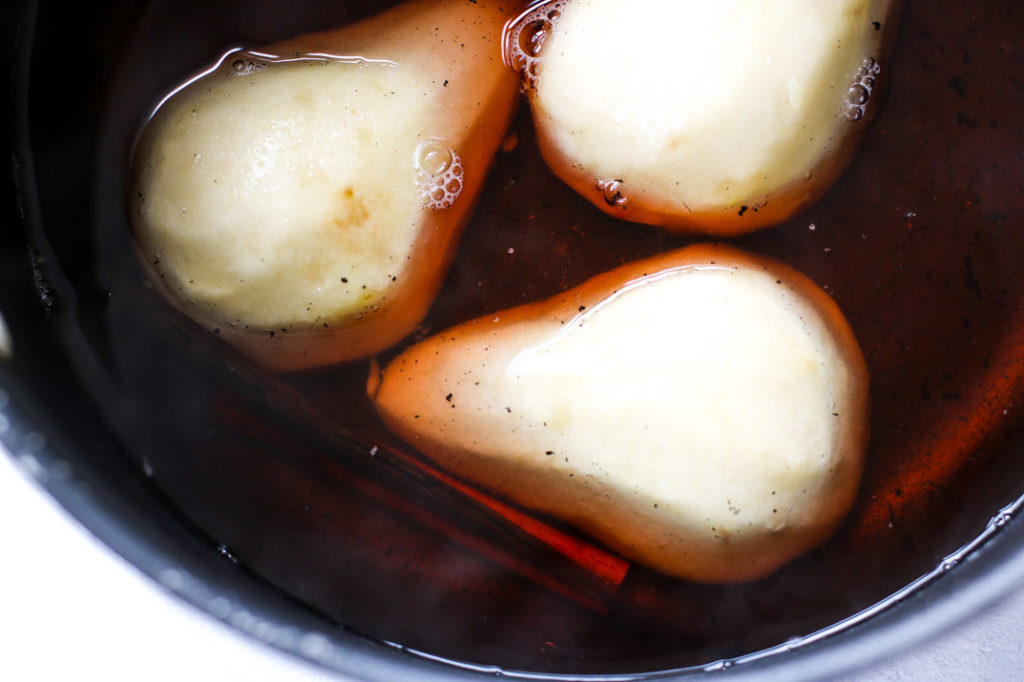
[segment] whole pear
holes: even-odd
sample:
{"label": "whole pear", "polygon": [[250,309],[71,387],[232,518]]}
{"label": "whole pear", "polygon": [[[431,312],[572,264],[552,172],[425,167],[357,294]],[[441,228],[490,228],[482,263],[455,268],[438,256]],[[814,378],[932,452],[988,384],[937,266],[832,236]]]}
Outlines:
{"label": "whole pear", "polygon": [[173,304],[271,369],[289,370],[341,362],[369,355],[400,340],[419,323],[440,286],[460,235],[517,104],[516,79],[500,62],[500,35],[514,2],[488,1],[453,3],[440,0],[413,0],[362,22],[334,30],[305,35],[257,50],[233,51],[212,68],[170,94],[158,108],[142,133],[134,158],[131,217],[141,256]]}
{"label": "whole pear", "polygon": [[627,4],[612,0],[551,0],[525,14],[506,31],[506,59],[523,74],[543,155],[557,175],[600,209],[619,218],[695,233],[729,237],[778,223],[813,203],[834,183],[853,156],[868,122],[877,112],[888,67],[888,48],[901,2],[890,0],[638,0]]}
{"label": "whole pear", "polygon": [[782,264],[721,246],[699,245],[623,266],[545,301],[483,316],[417,343],[370,376],[367,392],[390,429],[447,469],[528,508],[563,519],[629,558],[676,577],[711,583],[743,581],[763,576],[828,538],[848,511],[856,497],[868,435],[868,373],[854,334],[833,300],[803,275]]}

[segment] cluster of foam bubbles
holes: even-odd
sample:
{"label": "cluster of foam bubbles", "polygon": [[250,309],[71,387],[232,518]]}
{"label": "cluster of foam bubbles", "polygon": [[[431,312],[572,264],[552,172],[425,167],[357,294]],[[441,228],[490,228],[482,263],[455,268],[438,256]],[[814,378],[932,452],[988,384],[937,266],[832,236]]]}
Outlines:
{"label": "cluster of foam bubbles", "polygon": [[879,64],[873,59],[866,59],[859,69],[847,93],[845,117],[850,121],[857,121],[863,119],[865,114],[865,109],[870,99],[877,78],[881,70]]}
{"label": "cluster of foam bubbles", "polygon": [[230,74],[236,76],[247,76],[268,66],[268,61],[243,52],[230,62]]}
{"label": "cluster of foam bubbles", "polygon": [[429,139],[421,142],[416,149],[414,160],[416,171],[416,185],[421,194],[424,206],[431,209],[446,209],[453,205],[462,191],[464,171],[462,160],[450,145],[438,139]]}
{"label": "cluster of foam bubbles", "polygon": [[542,67],[541,58],[544,46],[561,16],[563,0],[546,0],[532,5],[532,7],[505,26],[502,45],[503,57],[506,64],[523,75],[524,83],[527,88],[534,88]]}

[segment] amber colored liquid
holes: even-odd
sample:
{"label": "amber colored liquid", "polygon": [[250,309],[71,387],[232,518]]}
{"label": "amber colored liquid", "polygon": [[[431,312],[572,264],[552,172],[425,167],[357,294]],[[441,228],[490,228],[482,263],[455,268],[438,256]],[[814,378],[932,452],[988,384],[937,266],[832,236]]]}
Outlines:
{"label": "amber colored liquid", "polygon": [[[835,624],[914,580],[975,535],[1001,506],[1024,492],[1021,398],[1024,381],[1024,87],[1020,35],[1024,6],[1014,1],[909,3],[900,28],[887,99],[854,164],[819,204],[787,223],[734,241],[741,248],[781,259],[807,274],[832,294],[853,324],[872,373],[873,437],[860,499],[847,523],[829,543],[753,584],[713,587],[670,580],[636,565],[614,586],[393,454],[401,448],[379,423],[364,395],[368,361],[279,380],[263,374],[183,319],[150,290],[135,258],[124,217],[124,175],[133,134],[163,93],[232,46],[251,46],[358,19],[377,10],[376,4],[295,2],[153,3],[128,15],[112,8],[94,28],[104,99],[93,152],[101,159],[93,179],[91,232],[69,225],[51,228],[56,252],[81,293],[77,314],[100,370],[87,375],[115,433],[181,513],[246,568],[329,619],[357,632],[457,661],[522,670],[567,673],[634,672],[697,665],[757,651]],[[427,333],[484,313],[540,299],[627,261],[691,243],[691,239],[606,217],[555,179],[537,152],[529,112],[523,106],[511,132],[518,143],[500,154],[440,296],[420,331]],[[61,121],[40,108],[38,130]]]}

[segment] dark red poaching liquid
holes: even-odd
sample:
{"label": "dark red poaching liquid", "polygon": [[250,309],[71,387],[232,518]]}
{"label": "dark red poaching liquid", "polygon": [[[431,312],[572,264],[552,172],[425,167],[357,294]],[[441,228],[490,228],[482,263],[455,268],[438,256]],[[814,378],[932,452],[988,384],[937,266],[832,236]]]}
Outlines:
{"label": "dark red poaching liquid", "polygon": [[[387,3],[250,2],[153,2],[133,16],[126,42],[105,46],[116,66],[108,91],[94,198],[92,286],[110,294],[101,306],[84,297],[79,315],[103,372],[90,377],[111,425],[161,494],[232,561],[338,624],[361,634],[457,661],[521,670],[567,673],[619,673],[702,665],[771,647],[832,625],[883,599],[928,571],[983,530],[989,519],[1024,491],[1021,400],[1024,378],[1024,57],[1021,52],[1024,6],[1014,0],[908,2],[889,69],[889,94],[853,165],[820,203],[787,223],[734,241],[734,245],[790,263],[824,287],[845,311],[864,349],[872,375],[873,435],[860,501],[834,539],[764,580],[732,586],[689,585],[610,558],[611,574],[595,568],[608,557],[596,545],[585,566],[566,558],[484,505],[407,460],[417,456],[383,430],[364,394],[369,361],[280,379],[263,374],[178,315],[149,289],[132,250],[124,215],[124,175],[131,139],[158,97],[231,46],[252,46],[365,17]],[[443,289],[421,331],[422,335],[484,313],[544,298],[616,265],[696,241],[605,216],[554,178],[537,151],[528,108],[523,106],[494,168]],[[539,519],[548,528],[568,531],[553,520]]]}

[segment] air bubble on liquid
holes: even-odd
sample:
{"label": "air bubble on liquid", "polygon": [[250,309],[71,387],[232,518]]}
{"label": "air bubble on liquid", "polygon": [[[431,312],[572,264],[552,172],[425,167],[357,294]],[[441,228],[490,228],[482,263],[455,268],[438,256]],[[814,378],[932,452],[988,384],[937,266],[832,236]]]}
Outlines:
{"label": "air bubble on liquid", "polygon": [[266,66],[266,62],[250,58],[238,58],[231,62],[230,69],[231,74],[237,76],[246,76],[262,69]]}
{"label": "air bubble on liquid", "polygon": [[848,90],[845,102],[845,110],[844,115],[847,120],[852,122],[862,120],[865,115],[865,110],[870,100],[876,79],[882,69],[875,60],[871,58],[864,60]]}
{"label": "air bubble on liquid", "polygon": [[866,87],[858,83],[853,85],[848,92],[847,100],[850,105],[862,105],[866,103],[870,97]]}
{"label": "air bubble on liquid", "polygon": [[525,86],[529,89],[534,89],[542,68],[541,60],[545,45],[561,16],[562,0],[555,1],[550,0],[534,5],[518,17],[508,22],[504,30],[502,50],[505,63],[523,76]]}
{"label": "air bubble on liquid", "polygon": [[625,207],[629,202],[629,198],[624,194],[622,186],[624,181],[620,179],[615,179],[611,180],[601,180],[596,183],[596,188],[601,191],[606,204],[615,207]]}
{"label": "air bubble on liquid", "polygon": [[1005,512],[1003,512],[998,515],[992,519],[990,525],[995,528],[1000,528],[1008,524],[1012,518],[1010,514]]}
{"label": "air bubble on liquid", "polygon": [[414,163],[416,171],[416,184],[426,208],[437,209],[446,209],[453,205],[461,193],[464,182],[464,170],[461,159],[451,146],[443,141],[435,139],[423,140],[418,146],[414,156]]}

